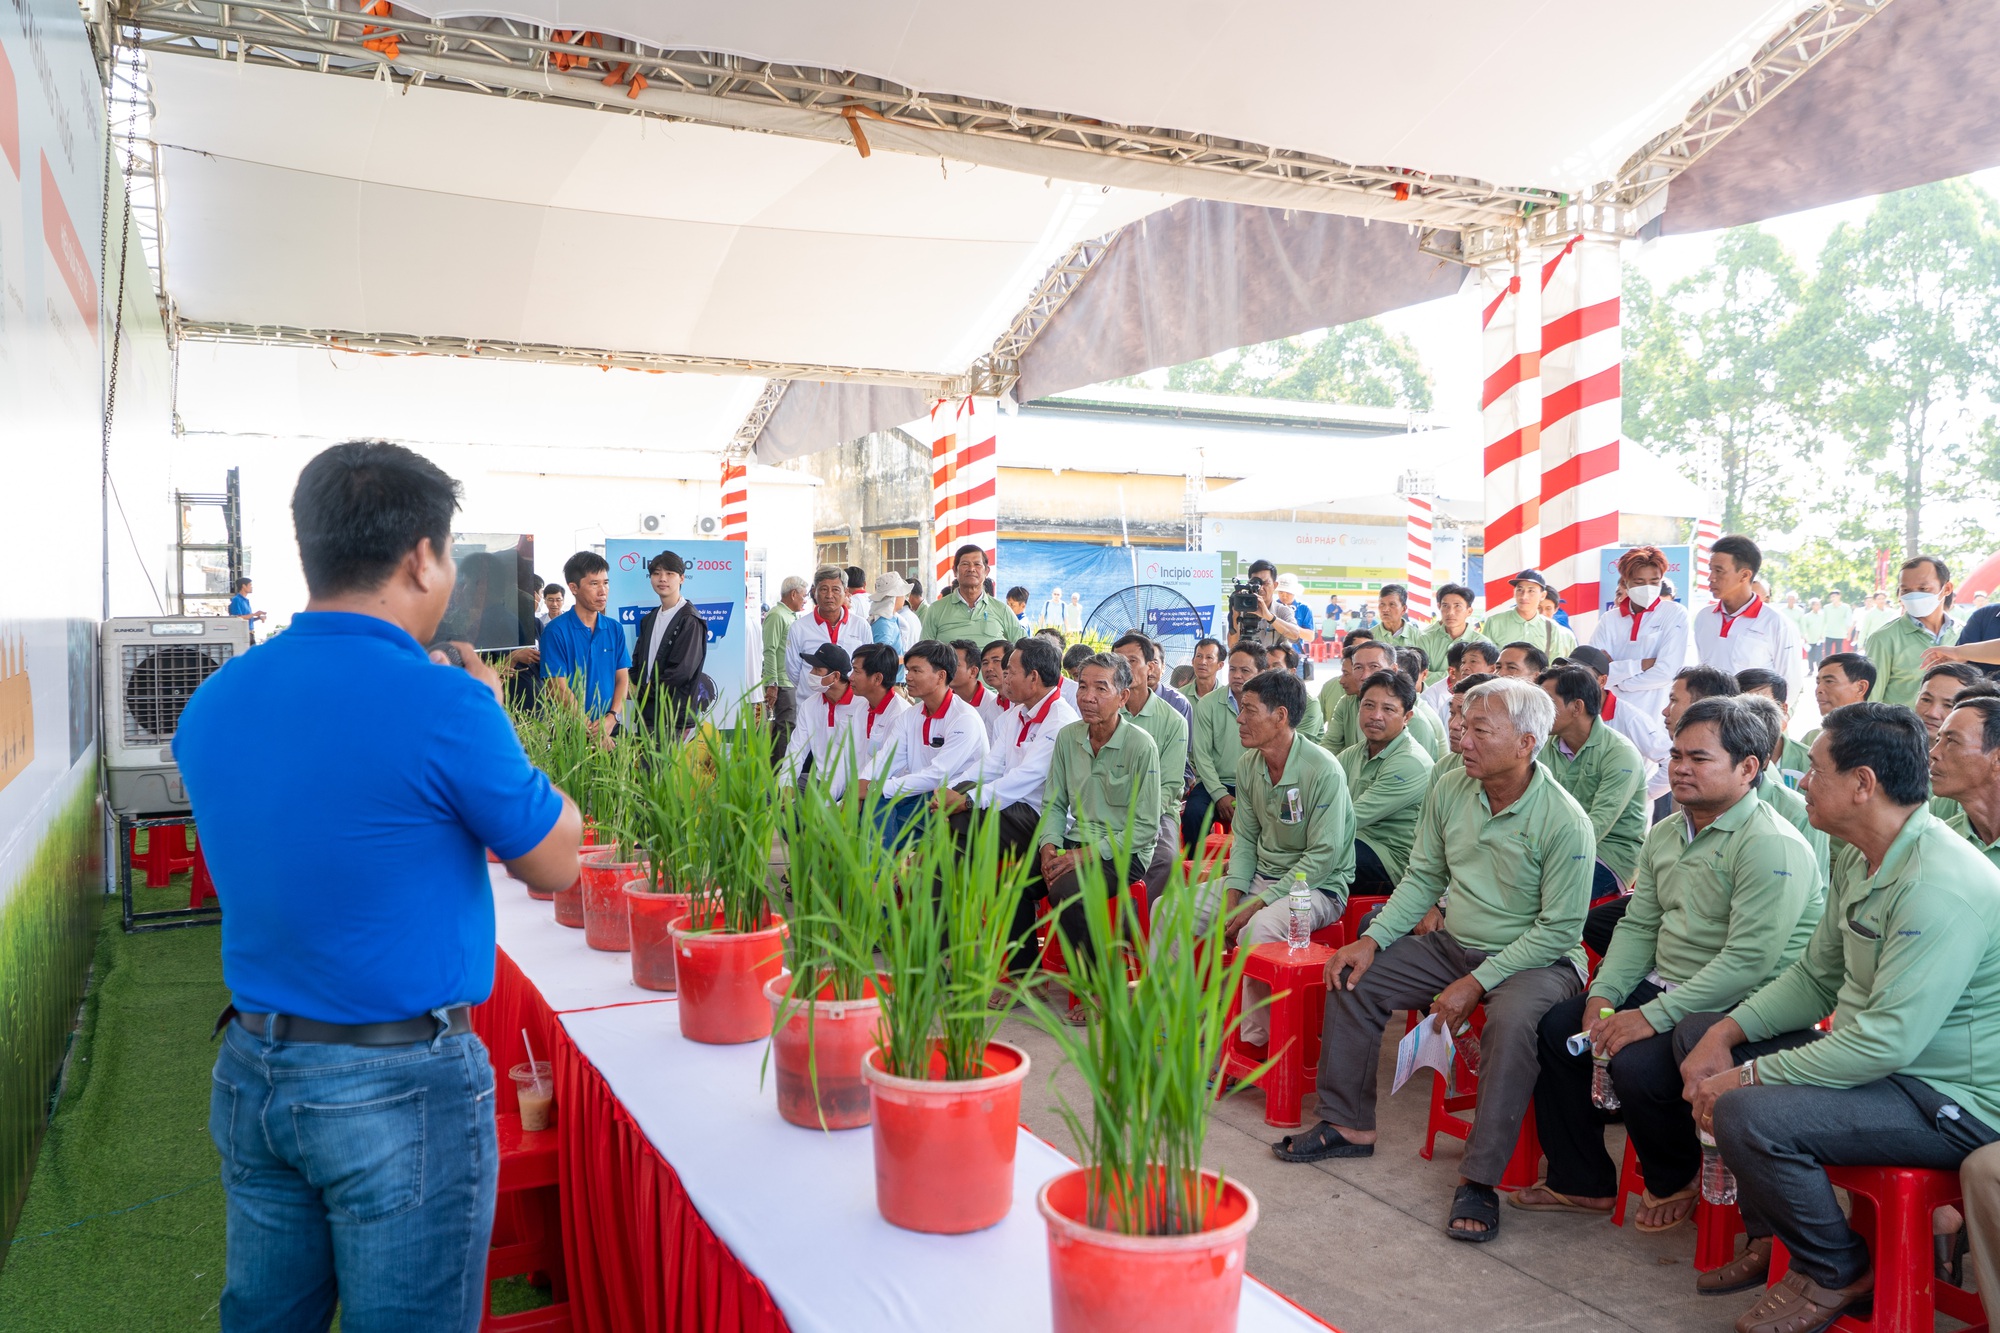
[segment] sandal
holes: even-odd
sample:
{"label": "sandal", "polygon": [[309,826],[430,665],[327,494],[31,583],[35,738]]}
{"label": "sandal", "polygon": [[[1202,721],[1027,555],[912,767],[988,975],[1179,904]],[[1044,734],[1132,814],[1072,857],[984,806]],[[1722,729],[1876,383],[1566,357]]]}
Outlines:
{"label": "sandal", "polygon": [[[1497,1235],[1499,1220],[1498,1194],[1495,1187],[1468,1182],[1457,1187],[1454,1193],[1446,1230],[1446,1234],[1452,1239],[1469,1243],[1486,1243]],[[1481,1223],[1485,1230],[1468,1230],[1451,1225],[1463,1221]]]}
{"label": "sandal", "polygon": [[1737,1333],[1821,1333],[1837,1322],[1842,1314],[1857,1306],[1872,1302],[1873,1273],[1866,1273],[1855,1283],[1843,1289],[1827,1289],[1809,1280],[1795,1270],[1790,1270],[1768,1289],[1760,1300],[1734,1322]]}
{"label": "sandal", "polygon": [[1660,1208],[1681,1203],[1689,1205],[1670,1222],[1650,1224],[1635,1218],[1634,1225],[1636,1230],[1645,1234],[1657,1234],[1672,1230],[1690,1222],[1694,1213],[1697,1188],[1691,1183],[1681,1190],[1664,1197],[1656,1197],[1648,1190],[1642,1192],[1642,1205],[1647,1208]]}
{"label": "sandal", "polygon": [[1298,1135],[1287,1135],[1272,1146],[1272,1154],[1284,1162],[1309,1163],[1332,1158],[1364,1158],[1373,1156],[1374,1145],[1355,1143],[1346,1139],[1330,1122],[1321,1120],[1310,1130]]}
{"label": "sandal", "polygon": [[[1510,1205],[1527,1212],[1572,1213],[1607,1217],[1616,1205],[1608,1203],[1600,1207],[1584,1203],[1552,1189],[1543,1181],[1533,1186],[1512,1192],[1507,1199]],[[1531,1199],[1535,1195],[1543,1196],[1550,1201],[1544,1202]]]}
{"label": "sandal", "polygon": [[1771,1237],[1750,1237],[1742,1253],[1723,1266],[1698,1275],[1696,1281],[1697,1293],[1705,1295],[1729,1294],[1764,1285],[1768,1277],[1773,1243]]}

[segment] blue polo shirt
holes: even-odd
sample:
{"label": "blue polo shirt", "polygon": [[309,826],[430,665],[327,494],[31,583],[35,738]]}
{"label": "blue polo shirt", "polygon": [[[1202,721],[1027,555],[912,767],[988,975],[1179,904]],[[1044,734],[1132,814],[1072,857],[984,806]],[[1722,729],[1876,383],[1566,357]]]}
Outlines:
{"label": "blue polo shirt", "polygon": [[408,632],[382,619],[351,613],[305,612],[256,652],[235,657],[200,686],[184,711],[173,745],[223,911],[221,937],[224,977],[238,1008],[348,1024],[402,1020],[439,1007],[483,1001],[492,989],[495,947],[494,909],[484,847],[508,859],[528,853],[555,827],[562,798],[528,760],[492,693],[460,669],[435,665]]}
{"label": "blue polo shirt", "polygon": [[232,617],[241,616],[246,616],[252,613],[251,604],[247,596],[239,593],[231,597],[228,607],[228,615]]}
{"label": "blue polo shirt", "polygon": [[616,671],[630,668],[631,660],[624,629],[609,609],[598,616],[594,628],[585,628],[574,607],[546,623],[539,642],[543,678],[569,679],[580,671],[584,678],[584,709],[593,718],[608,712],[614,695]]}

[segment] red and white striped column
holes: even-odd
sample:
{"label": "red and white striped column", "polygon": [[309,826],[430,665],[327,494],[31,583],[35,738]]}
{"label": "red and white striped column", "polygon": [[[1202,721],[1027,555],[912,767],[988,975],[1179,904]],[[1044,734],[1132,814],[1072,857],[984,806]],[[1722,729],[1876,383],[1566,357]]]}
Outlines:
{"label": "red and white striped column", "polygon": [[1691,576],[1693,587],[1681,590],[1684,603],[1691,608],[1702,605],[1712,600],[1709,589],[1711,555],[1714,544],[1721,535],[1720,519],[1697,517],[1695,524],[1692,557],[1693,568]]}
{"label": "red and white striped column", "polygon": [[1483,265],[1479,271],[1482,306],[1482,433],[1485,446],[1484,601],[1489,610],[1506,606],[1512,601],[1511,579],[1522,570],[1538,565],[1541,476],[1539,446],[1541,419],[1539,285],[1532,280],[1525,285],[1514,261]]}
{"label": "red and white striped column", "polygon": [[722,540],[747,542],[748,515],[747,468],[746,463],[725,457],[722,464],[721,481]]}
{"label": "red and white striped column", "polygon": [[1407,616],[1418,623],[1427,623],[1435,617],[1434,578],[1432,563],[1433,537],[1433,500],[1429,495],[1411,494],[1406,497],[1406,562]]}
{"label": "red and white striped column", "polygon": [[1554,595],[1561,599],[1580,638],[1589,633],[1600,606],[1600,548],[1617,544],[1620,524],[1615,492],[1622,424],[1620,373],[1620,256],[1616,239],[1577,236],[1550,253],[1542,266],[1540,566]]}
{"label": "red and white striped column", "polygon": [[953,552],[961,545],[978,544],[985,551],[989,572],[997,567],[997,403],[966,398],[954,404],[944,399],[932,407],[932,455],[935,579],[942,584],[951,580]]}

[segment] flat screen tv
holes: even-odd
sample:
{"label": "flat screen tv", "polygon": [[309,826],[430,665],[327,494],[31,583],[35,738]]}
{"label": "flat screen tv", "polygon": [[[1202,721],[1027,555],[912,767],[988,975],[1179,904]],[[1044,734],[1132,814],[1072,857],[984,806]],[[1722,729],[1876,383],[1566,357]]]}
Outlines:
{"label": "flat screen tv", "polygon": [[540,627],[535,618],[539,603],[539,585],[534,566],[534,541],[531,534],[453,533],[452,549],[457,575],[452,597],[435,639],[439,642],[463,640],[482,651],[508,650],[537,643]]}

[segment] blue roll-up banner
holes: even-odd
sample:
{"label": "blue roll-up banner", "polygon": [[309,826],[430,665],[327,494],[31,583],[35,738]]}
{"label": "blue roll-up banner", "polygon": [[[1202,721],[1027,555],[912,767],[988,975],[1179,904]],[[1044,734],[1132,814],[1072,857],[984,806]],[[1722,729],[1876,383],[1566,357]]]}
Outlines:
{"label": "blue roll-up banner", "polygon": [[683,595],[707,624],[708,634],[705,672],[714,683],[716,699],[712,714],[718,725],[729,726],[750,683],[748,667],[752,620],[747,611],[748,585],[744,545],[739,542],[688,540],[663,543],[657,539],[608,539],[605,554],[611,567],[610,608],[626,632],[628,646],[635,651],[639,618],[659,604],[645,566],[664,549],[672,549],[686,564]]}

